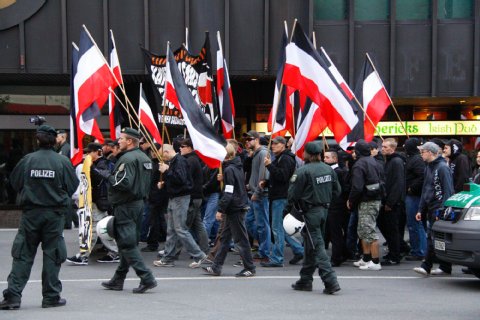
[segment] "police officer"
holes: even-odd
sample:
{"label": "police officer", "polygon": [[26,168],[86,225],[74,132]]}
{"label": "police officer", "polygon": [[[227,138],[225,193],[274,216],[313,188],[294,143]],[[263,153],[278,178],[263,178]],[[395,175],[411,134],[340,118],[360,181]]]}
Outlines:
{"label": "police officer", "polygon": [[36,136],[40,150],[26,156],[19,162],[10,175],[10,182],[15,191],[20,194],[20,203],[23,207],[23,213],[17,235],[14,240],[11,252],[13,257],[12,269],[8,277],[8,289],[3,291],[4,300],[0,304],[0,309],[19,309],[21,302],[22,292],[29,278],[31,270],[39,243],[42,242],[43,258],[42,285],[43,298],[42,303],[42,308],[65,306],[66,300],[60,297],[62,285],[58,277],[61,265],[66,259],[66,247],[62,232],[65,219],[64,215],[70,208],[70,198],[77,188],[78,180],[72,165],[67,157],[57,154],[53,149],[57,134],[54,128],[43,124],[37,129]]}
{"label": "police officer", "polygon": [[56,131],[57,134],[56,141],[57,152],[62,155],[68,157],[66,158],[70,158],[70,145],[67,141],[67,135],[66,130],[61,129]]}
{"label": "police officer", "polygon": [[290,180],[290,185],[288,193],[288,204],[286,208],[288,213],[293,206],[299,207],[303,212],[303,217],[306,224],[302,232],[304,239],[305,252],[302,269],[300,271],[300,279],[292,285],[293,290],[308,291],[312,291],[313,274],[318,266],[320,276],[325,286],[323,293],[328,294],[332,294],[340,290],[336,275],[331,266],[330,260],[325,250],[324,237],[328,208],[332,198],[339,196],[341,189],[337,176],[333,169],[320,161],[320,156],[322,149],[320,144],[315,142],[310,142],[305,146],[304,157],[305,165],[297,170]]}
{"label": "police officer", "polygon": [[113,277],[108,281],[102,282],[102,286],[108,289],[118,291],[123,290],[123,285],[130,266],[134,269],[141,280],[138,288],[133,288],[133,293],[142,293],[157,286],[157,283],[152,273],[145,265],[138,248],[144,201],[149,192],[152,169],[151,160],[139,148],[140,133],[136,130],[131,128],[123,128],[119,140],[119,145],[121,152],[115,165],[113,174],[104,171],[100,171],[109,181],[109,192],[108,197],[113,207],[115,219],[114,221],[115,237],[118,246],[120,257],[120,263]]}

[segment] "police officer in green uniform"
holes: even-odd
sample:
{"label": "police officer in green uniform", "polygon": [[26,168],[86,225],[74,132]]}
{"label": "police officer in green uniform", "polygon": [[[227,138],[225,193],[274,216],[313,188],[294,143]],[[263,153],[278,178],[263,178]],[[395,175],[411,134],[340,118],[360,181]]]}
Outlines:
{"label": "police officer in green uniform", "polygon": [[296,170],[290,181],[288,196],[288,204],[286,208],[286,212],[290,212],[293,206],[303,211],[303,218],[305,222],[305,226],[302,231],[304,242],[305,251],[302,269],[300,271],[300,280],[291,285],[294,290],[308,291],[312,291],[313,275],[317,267],[319,270],[319,274],[325,286],[323,293],[328,294],[332,294],[340,290],[336,275],[331,266],[330,259],[327,255],[324,242],[324,236],[329,204],[334,196],[338,196],[341,192],[341,188],[334,170],[329,166],[320,161],[320,156],[322,149],[321,145],[315,142],[311,142],[306,145],[304,153],[305,165]]}
{"label": "police officer in green uniform", "polygon": [[139,287],[133,289],[133,293],[142,293],[157,286],[157,283],[152,273],[145,265],[138,246],[144,202],[149,192],[152,169],[151,160],[139,148],[140,133],[136,130],[131,128],[123,128],[118,142],[121,152],[115,165],[113,175],[106,171],[99,172],[109,181],[109,191],[108,196],[114,210],[114,219],[115,239],[119,249],[120,263],[113,277],[108,282],[102,282],[102,286],[111,290],[123,291],[123,285],[130,266],[134,269],[137,275],[141,279]]}
{"label": "police officer in green uniform", "polygon": [[62,306],[66,304],[66,300],[60,297],[62,285],[58,277],[61,265],[66,259],[67,252],[63,236],[64,218],[65,213],[70,209],[71,197],[77,188],[78,182],[73,166],[67,157],[60,155],[53,150],[55,144],[56,132],[54,128],[43,124],[37,129],[36,136],[40,149],[37,151],[27,155],[19,162],[10,175],[10,182],[15,191],[20,194],[20,203],[23,207],[23,213],[17,235],[14,240],[11,252],[13,258],[12,269],[8,277],[8,289],[3,291],[4,300],[0,304],[0,309],[19,309],[21,302],[22,292],[29,278],[36,253],[39,244],[42,243],[43,256],[42,287],[43,298],[42,303],[43,308]]}

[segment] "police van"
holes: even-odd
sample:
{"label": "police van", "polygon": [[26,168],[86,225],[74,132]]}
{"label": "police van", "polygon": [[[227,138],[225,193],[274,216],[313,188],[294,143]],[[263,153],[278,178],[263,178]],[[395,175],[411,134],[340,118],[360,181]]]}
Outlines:
{"label": "police van", "polygon": [[468,267],[474,275],[480,278],[480,185],[471,182],[464,185],[464,190],[450,197],[445,203],[445,211],[439,215],[439,220],[433,224],[434,247],[436,256],[440,259],[450,263]]}

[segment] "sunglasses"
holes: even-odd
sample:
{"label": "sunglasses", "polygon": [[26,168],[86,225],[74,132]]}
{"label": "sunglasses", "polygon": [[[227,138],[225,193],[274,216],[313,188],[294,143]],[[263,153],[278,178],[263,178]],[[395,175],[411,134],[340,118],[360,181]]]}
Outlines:
{"label": "sunglasses", "polygon": [[185,148],[190,146],[185,145],[181,145],[180,148]]}
{"label": "sunglasses", "polygon": [[246,141],[252,141],[256,139],[251,137],[249,138],[247,138]]}

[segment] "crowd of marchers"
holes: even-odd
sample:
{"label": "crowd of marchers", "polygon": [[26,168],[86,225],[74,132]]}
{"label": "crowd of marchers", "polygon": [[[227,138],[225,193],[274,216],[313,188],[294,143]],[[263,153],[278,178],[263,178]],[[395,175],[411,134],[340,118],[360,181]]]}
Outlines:
{"label": "crowd of marchers", "polygon": [[[196,153],[191,140],[183,135],[173,139],[171,144],[150,144],[135,129],[125,128],[119,140],[88,144],[84,151],[93,161],[90,172],[92,185],[92,247],[102,242],[96,231],[98,222],[111,215],[115,217],[115,246],[107,246],[106,254],[96,262],[120,263],[112,279],[101,284],[109,290],[121,290],[130,265],[142,280],[133,293],[142,293],[155,287],[157,283],[150,269],[144,265],[140,252],[158,252],[158,258],[152,262],[154,267],[173,267],[178,264],[181,251],[185,250],[192,260],[185,263],[191,268],[201,268],[209,275],[220,276],[228,252],[237,252],[240,258],[234,265],[241,268],[236,277],[255,277],[257,265],[263,268],[282,268],[285,264],[285,249],[292,250],[291,266],[303,262],[299,280],[291,286],[294,290],[312,291],[313,272],[317,269],[325,286],[324,293],[331,294],[340,290],[333,267],[338,267],[350,260],[359,270],[378,271],[383,267],[400,264],[403,259],[420,263],[413,271],[425,275],[451,274],[452,267],[443,261],[434,269],[435,256],[430,230],[442,211],[444,202],[453,194],[461,191],[464,183],[471,181],[480,183],[480,155],[476,158],[474,167],[465,154],[461,143],[453,139],[446,141],[436,138],[423,143],[418,138],[408,138],[401,147],[394,138],[378,139],[368,142],[361,140],[346,151],[319,141],[307,143],[301,159],[291,152],[292,141],[278,135],[270,140],[252,129],[237,140],[227,139],[225,160],[220,168],[210,169]],[[301,237],[285,232],[284,217],[290,213],[302,222]],[[70,265],[88,265],[91,252],[83,250],[65,259]],[[69,149],[65,132],[57,132],[55,151],[68,157]],[[19,308],[15,295],[6,289],[2,309]],[[66,302],[57,295],[45,305],[58,306]],[[53,169],[44,177],[32,175],[36,182],[56,176]],[[382,252],[377,229],[383,236],[386,248]],[[18,182],[14,189],[21,195],[23,187]],[[78,201],[78,189],[71,199]],[[408,242],[405,238],[405,227],[408,231]],[[139,249],[138,242],[146,243]],[[331,245],[331,256],[326,251]],[[82,170],[77,166],[77,176]]]}

